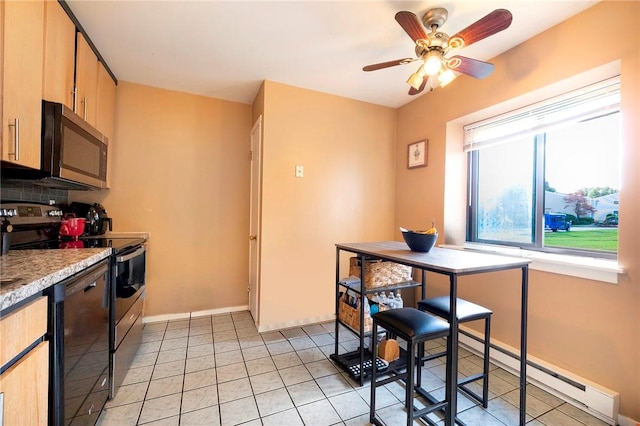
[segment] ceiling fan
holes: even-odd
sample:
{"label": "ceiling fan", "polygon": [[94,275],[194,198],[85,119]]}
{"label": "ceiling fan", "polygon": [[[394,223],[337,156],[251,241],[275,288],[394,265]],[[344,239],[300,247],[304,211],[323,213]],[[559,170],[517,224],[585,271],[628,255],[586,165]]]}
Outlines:
{"label": "ceiling fan", "polygon": [[[422,61],[421,65],[409,78],[407,82],[410,86],[409,95],[415,95],[422,92],[430,80],[432,89],[437,84],[444,86],[455,78],[455,72],[465,74],[475,78],[484,78],[490,75],[494,69],[494,64],[458,55],[446,57],[448,53],[470,45],[508,28],[512,21],[512,15],[507,9],[497,9],[450,37],[445,33],[438,31],[448,18],[448,11],[444,8],[434,8],[427,11],[422,18],[422,25],[419,19],[414,13],[407,11],[400,11],[395,15],[395,19],[415,43],[416,58],[406,58],[364,66],[363,71],[372,71],[413,62],[418,60]],[[425,29],[429,30],[428,34]]]}

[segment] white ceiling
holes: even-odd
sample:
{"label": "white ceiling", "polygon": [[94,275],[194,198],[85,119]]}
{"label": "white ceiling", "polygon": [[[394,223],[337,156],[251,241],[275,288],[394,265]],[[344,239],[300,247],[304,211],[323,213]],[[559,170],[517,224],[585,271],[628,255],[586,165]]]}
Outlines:
{"label": "white ceiling", "polygon": [[441,30],[452,35],[497,8],[508,8],[513,14],[513,24],[506,30],[459,51],[461,55],[483,60],[489,59],[596,3],[599,0],[555,1],[528,0],[404,1],[317,0],[313,1],[135,1],[67,0],[68,4],[118,79],[163,88],[245,103],[252,103],[262,81],[269,80],[391,107],[398,107],[411,101],[405,81],[417,67],[416,63],[370,72],[363,72],[362,67],[369,64],[414,56],[414,43],[394,19],[396,11],[409,10],[420,17],[431,7],[446,7],[450,17]]}

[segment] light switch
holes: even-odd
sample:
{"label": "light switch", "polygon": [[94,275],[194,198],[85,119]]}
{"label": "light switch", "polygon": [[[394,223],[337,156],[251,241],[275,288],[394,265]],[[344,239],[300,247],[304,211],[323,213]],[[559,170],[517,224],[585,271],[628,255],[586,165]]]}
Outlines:
{"label": "light switch", "polygon": [[304,175],[304,167],[301,165],[296,165],[295,170],[295,177],[298,178],[302,178]]}

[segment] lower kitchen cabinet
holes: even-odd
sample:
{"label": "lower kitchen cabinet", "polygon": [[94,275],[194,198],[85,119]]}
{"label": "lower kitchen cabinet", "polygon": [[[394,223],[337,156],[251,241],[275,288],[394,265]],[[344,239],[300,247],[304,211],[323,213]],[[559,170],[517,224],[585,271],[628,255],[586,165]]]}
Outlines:
{"label": "lower kitchen cabinet", "polygon": [[7,425],[46,425],[48,421],[48,390],[49,362],[49,342],[43,341],[0,376],[0,393],[3,399],[2,424]]}
{"label": "lower kitchen cabinet", "polygon": [[49,381],[49,341],[42,341],[47,329],[47,297],[39,297],[25,305],[0,316],[0,365],[4,371],[0,375],[0,393],[2,400],[0,412],[1,418],[0,424],[7,425],[46,425],[48,421]]}

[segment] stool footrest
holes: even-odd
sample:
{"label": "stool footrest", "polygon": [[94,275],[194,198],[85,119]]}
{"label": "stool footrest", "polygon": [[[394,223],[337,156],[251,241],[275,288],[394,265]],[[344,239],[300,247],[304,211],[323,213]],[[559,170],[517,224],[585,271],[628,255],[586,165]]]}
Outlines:
{"label": "stool footrest", "polygon": [[430,404],[436,404],[440,402],[441,402],[433,397],[430,393],[426,391],[421,387],[417,387],[413,390],[417,393],[424,398],[429,401]]}
{"label": "stool footrest", "polygon": [[485,377],[483,373],[477,373],[479,374],[472,375],[458,381],[458,386],[466,385],[467,384],[481,379]]}
{"label": "stool footrest", "polygon": [[447,401],[442,401],[419,410],[415,410],[415,406],[414,409],[413,416],[412,420],[414,420],[422,417],[435,411],[443,410],[447,405]]}
{"label": "stool footrest", "polygon": [[445,356],[446,355],[446,351],[422,356],[420,360],[421,363],[428,361]]}
{"label": "stool footrest", "polygon": [[394,382],[400,379],[405,379],[405,381],[407,377],[407,373],[396,373],[387,378],[379,380],[376,380],[376,382],[371,384],[373,386],[377,387],[385,385],[389,383]]}
{"label": "stool footrest", "polygon": [[489,402],[483,400],[482,396],[468,388],[466,385],[462,385],[458,384],[458,389],[465,393],[470,397],[481,403],[485,408],[487,407],[486,402]]}

